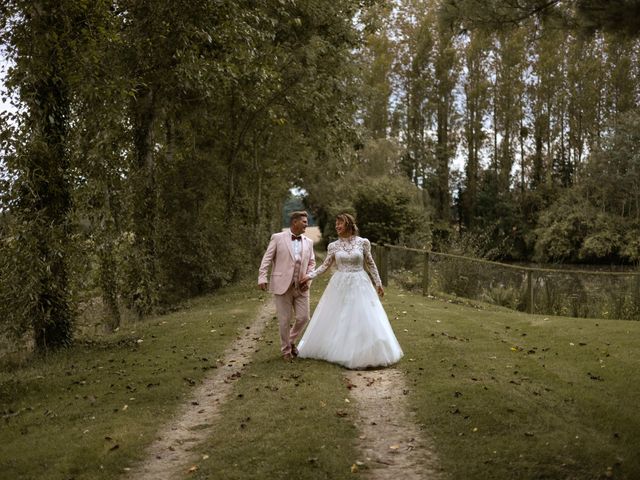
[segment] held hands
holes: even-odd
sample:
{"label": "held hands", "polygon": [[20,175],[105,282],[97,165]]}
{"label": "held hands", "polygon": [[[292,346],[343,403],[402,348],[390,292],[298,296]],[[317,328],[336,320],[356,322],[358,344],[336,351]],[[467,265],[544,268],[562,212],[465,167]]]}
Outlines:
{"label": "held hands", "polygon": [[383,285],[378,285],[376,288],[378,294],[381,299],[384,295],[384,290],[382,286]]}
{"label": "held hands", "polygon": [[310,279],[309,277],[305,275],[300,279],[299,288],[300,292],[304,292],[308,290],[310,286]]}

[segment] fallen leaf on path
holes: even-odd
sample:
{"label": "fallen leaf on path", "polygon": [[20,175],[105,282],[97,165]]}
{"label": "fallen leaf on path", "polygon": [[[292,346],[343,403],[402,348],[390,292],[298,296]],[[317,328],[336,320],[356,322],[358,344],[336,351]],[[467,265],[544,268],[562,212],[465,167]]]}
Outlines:
{"label": "fallen leaf on path", "polygon": [[193,465],[195,466],[190,467],[188,471],[188,473],[193,473],[197,471],[199,467],[197,465]]}

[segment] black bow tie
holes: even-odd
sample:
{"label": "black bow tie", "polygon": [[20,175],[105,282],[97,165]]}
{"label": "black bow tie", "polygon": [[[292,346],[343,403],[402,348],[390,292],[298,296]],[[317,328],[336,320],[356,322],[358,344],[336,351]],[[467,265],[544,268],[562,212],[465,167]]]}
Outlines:
{"label": "black bow tie", "polygon": [[295,240],[301,241],[302,238],[301,235],[297,236],[292,234],[291,237],[292,241],[297,241]]}

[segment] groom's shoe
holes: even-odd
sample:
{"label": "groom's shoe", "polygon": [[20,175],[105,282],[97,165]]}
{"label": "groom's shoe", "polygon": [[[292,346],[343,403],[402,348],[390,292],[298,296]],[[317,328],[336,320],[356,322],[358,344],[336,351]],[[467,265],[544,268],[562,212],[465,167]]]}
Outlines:
{"label": "groom's shoe", "polygon": [[295,344],[293,343],[291,343],[291,356],[294,358],[298,357],[299,352]]}
{"label": "groom's shoe", "polygon": [[283,355],[283,360],[288,363],[292,362],[294,358],[292,354],[291,354],[288,353]]}

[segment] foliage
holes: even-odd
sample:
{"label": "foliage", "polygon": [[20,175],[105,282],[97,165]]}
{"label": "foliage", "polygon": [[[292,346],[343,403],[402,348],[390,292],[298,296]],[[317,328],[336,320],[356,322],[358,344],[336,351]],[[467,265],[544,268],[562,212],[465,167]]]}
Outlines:
{"label": "foliage", "polygon": [[[621,21],[616,28],[611,19],[634,11],[635,7],[623,1],[602,8],[602,2],[475,1],[422,0],[398,2],[380,14],[379,27],[363,57],[370,68],[369,87],[379,94],[376,98],[363,96],[362,120],[366,133],[379,140],[381,131],[397,146],[400,155],[399,170],[425,192],[433,209],[434,246],[445,251],[455,233],[488,239],[481,253],[491,258],[531,260],[534,255],[539,216],[568,189],[580,186],[593,171],[605,171],[613,185],[628,181],[614,170],[599,165],[598,154],[624,126],[622,115],[637,108],[638,40],[633,25],[636,20]],[[630,260],[630,256],[618,257],[617,237],[626,238],[627,228],[618,223],[628,214],[613,211],[616,226],[598,221],[589,233],[592,237],[585,249],[561,257],[568,261]],[[630,208],[635,202],[633,194],[626,186],[619,192],[602,193],[602,198],[620,199],[619,208]],[[465,161],[460,174],[453,171],[453,159]],[[383,99],[389,99],[387,111],[379,112]],[[607,233],[598,229],[614,229]]]}
{"label": "foliage", "polygon": [[566,2],[559,0],[527,0],[515,2],[507,0],[445,0],[441,6],[440,13],[446,21],[462,23],[466,28],[481,28],[492,29],[509,27],[534,18],[550,19],[566,28],[571,27],[590,34],[599,29],[630,35],[638,35],[640,31],[639,15],[640,9],[637,2],[621,0],[577,0]]}
{"label": "foliage", "polygon": [[388,178],[384,177],[362,182],[356,189],[353,205],[356,212],[362,235],[374,242],[396,244],[423,248],[428,246],[430,241],[430,234],[429,219],[419,200],[419,193],[408,180],[397,178]]}
{"label": "foliage", "polygon": [[372,240],[447,250],[468,244],[484,257],[571,262],[638,262],[640,258],[637,91],[640,66],[634,6],[627,2],[576,2],[410,0],[389,3],[375,0],[228,2],[163,1],[150,4],[133,0],[84,2],[8,0],[0,8],[0,42],[11,66],[5,83],[17,110],[0,118],[2,238],[2,292],[4,329],[34,335],[38,350],[70,344],[77,301],[100,294],[109,316],[108,328],[116,330],[126,307],[142,317],[172,306],[183,298],[215,290],[252,270],[272,231],[280,229],[281,206],[294,186],[309,192],[304,201],[330,240],[335,212],[351,210]]}
{"label": "foliage", "polygon": [[593,225],[593,221],[598,212],[591,204],[570,191],[541,215],[537,232],[536,251],[537,258],[541,261],[547,259],[555,261],[577,261],[579,248]]}
{"label": "foliage", "polygon": [[640,174],[637,149],[640,118],[637,112],[632,112],[619,118],[615,133],[600,150],[594,153],[584,172],[583,183],[570,189],[547,209],[541,216],[536,233],[536,257],[542,261],[620,261],[637,262],[639,257],[636,236],[640,209],[638,204],[640,181]]}
{"label": "foliage", "polygon": [[17,243],[16,257],[22,260],[29,259],[28,270],[20,273],[9,265],[9,281],[21,294],[9,300],[9,318],[14,321],[19,332],[28,324],[33,333],[36,347],[41,352],[69,345],[72,338],[72,307],[70,303],[68,259],[71,199],[69,141],[74,87],[80,82],[79,72],[73,68],[92,35],[90,30],[77,27],[84,23],[92,23],[105,3],[99,2],[91,6],[72,1],[31,3],[18,0],[9,2],[3,12],[2,44],[8,43],[15,63],[9,79],[9,87],[17,94],[24,109],[15,138],[11,142],[8,165],[13,181],[10,187],[13,194],[10,204],[16,227],[12,240]]}
{"label": "foliage", "polygon": [[[152,5],[135,1],[109,2],[31,2],[12,0],[2,5],[1,40],[13,64],[6,83],[19,108],[15,114],[20,129],[13,136],[2,131],[2,181],[9,192],[1,205],[13,218],[3,228],[3,247],[11,256],[2,263],[3,326],[6,321],[18,331],[39,335],[45,326],[65,327],[59,345],[69,344],[76,300],[99,292],[109,313],[109,329],[117,329],[124,306],[142,317],[234,281],[251,269],[273,230],[279,227],[280,207],[293,185],[302,185],[324,168],[323,162],[353,142],[354,89],[358,72],[352,57],[362,38],[352,20],[365,3],[353,0],[296,2],[217,2],[163,1]],[[38,349],[54,345],[53,337],[37,341]]]}

